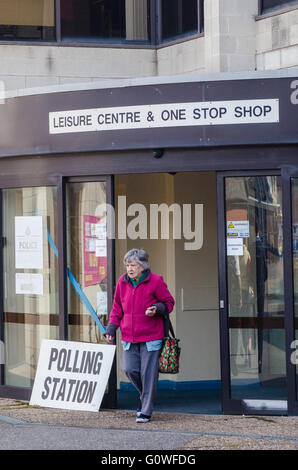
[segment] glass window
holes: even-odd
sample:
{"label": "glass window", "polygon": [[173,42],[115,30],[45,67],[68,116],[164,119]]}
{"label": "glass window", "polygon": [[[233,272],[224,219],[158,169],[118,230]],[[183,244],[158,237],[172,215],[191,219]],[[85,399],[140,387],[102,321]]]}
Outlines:
{"label": "glass window", "polygon": [[298,6],[298,1],[296,0],[262,0],[261,5],[261,13],[273,11],[281,8],[285,8],[292,5],[297,4]]}
{"label": "glass window", "polygon": [[162,41],[193,33],[197,33],[199,29],[198,20],[198,4],[198,0],[162,0],[162,4],[161,8],[162,12]]}
{"label": "glass window", "polygon": [[106,343],[99,328],[95,322],[94,317],[96,314],[103,326],[107,326],[108,316],[108,272],[109,266],[107,262],[107,222],[105,213],[106,207],[106,182],[83,182],[81,183],[69,183],[67,187],[67,251],[68,279],[69,339],[73,341],[82,341],[100,343]]}
{"label": "glass window", "polygon": [[263,399],[282,399],[287,397],[286,380],[284,305],[283,268],[282,205],[281,179],[277,176],[257,176],[253,177],[242,177],[226,178],[226,217],[227,249],[227,270],[229,313],[231,393],[232,398]]}
{"label": "glass window", "polygon": [[69,40],[91,41],[100,39],[113,41],[117,40],[130,41],[149,41],[149,12],[150,0],[61,0],[61,31],[62,39]]}
{"label": "glass window", "polygon": [[[292,218],[293,256],[294,294],[294,310],[295,314],[296,336],[296,340],[298,345],[298,330],[297,326],[298,312],[298,178],[293,178],[291,182],[292,188]],[[297,376],[296,383],[297,401],[298,399],[298,364],[296,364],[296,374]],[[298,349],[297,345],[295,349]]]}
{"label": "glass window", "polygon": [[55,40],[55,0],[0,0],[0,39],[5,40]]}
{"label": "glass window", "polygon": [[57,193],[56,188],[48,187],[36,187],[30,188],[6,189],[2,191],[3,207],[3,264],[4,280],[3,284],[4,294],[4,339],[6,347],[5,356],[5,385],[28,387],[33,385],[41,341],[45,339],[59,339],[58,272],[57,243]]}

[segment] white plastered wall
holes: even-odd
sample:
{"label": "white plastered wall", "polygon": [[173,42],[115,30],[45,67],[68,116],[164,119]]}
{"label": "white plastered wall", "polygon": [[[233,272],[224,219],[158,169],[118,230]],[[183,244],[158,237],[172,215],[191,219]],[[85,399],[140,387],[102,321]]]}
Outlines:
{"label": "white plastered wall", "polygon": [[177,240],[175,245],[175,258],[177,317],[176,326],[178,334],[182,340],[183,352],[181,356],[181,371],[177,379],[183,381],[220,380],[219,323],[218,296],[217,245],[216,202],[216,178],[214,172],[202,172],[198,173],[183,173],[175,175],[175,201],[181,204],[203,204],[203,245],[200,250],[192,251],[184,251],[184,240]]}

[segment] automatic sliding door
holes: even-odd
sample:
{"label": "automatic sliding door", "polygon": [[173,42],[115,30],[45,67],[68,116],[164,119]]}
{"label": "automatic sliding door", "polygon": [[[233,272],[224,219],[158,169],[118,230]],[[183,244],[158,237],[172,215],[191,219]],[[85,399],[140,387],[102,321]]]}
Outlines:
{"label": "automatic sliding door", "polygon": [[72,182],[67,185],[67,255],[68,277],[68,302],[69,324],[69,340],[101,343],[105,343],[102,332],[108,321],[108,298],[109,290],[108,283],[109,275],[108,270],[112,269],[112,263],[108,263],[108,251],[106,205],[106,181],[97,182]]}
{"label": "automatic sliding door", "polygon": [[[69,326],[68,339],[72,341],[80,341],[107,344],[103,336],[113,298],[114,270],[112,237],[107,237],[113,221],[109,210],[112,206],[112,179],[108,178],[97,181],[83,181],[72,178],[68,183],[66,193],[67,265],[68,287],[67,291],[68,297],[68,320]],[[116,368],[114,362],[105,396],[104,397],[102,407],[116,407]]]}
{"label": "automatic sliding door", "polygon": [[221,274],[226,278],[221,285],[226,285],[225,292],[221,297],[226,300],[225,307],[220,313],[226,317],[224,336],[226,341],[225,357],[222,356],[223,366],[226,370],[226,381],[223,385],[225,392],[225,401],[231,411],[234,405],[237,412],[258,413],[265,413],[269,411],[287,412],[286,348],[283,261],[283,234],[282,229],[283,217],[281,181],[280,176],[235,176],[224,178],[225,204],[225,237],[226,249],[222,251],[225,255],[224,265],[227,269]]}
{"label": "automatic sliding door", "polygon": [[[298,178],[291,178],[291,185],[292,207],[292,240],[293,272],[293,296],[294,300],[295,334],[296,341],[294,344],[296,351],[298,350]],[[296,379],[295,383],[296,389],[296,402],[298,402],[298,363],[297,359],[298,355],[294,350],[292,353],[292,357],[295,358],[296,366]]]}
{"label": "automatic sliding door", "polygon": [[56,255],[57,237],[57,191],[55,187],[26,187],[28,188],[2,189],[3,264],[3,274],[4,278],[3,287],[4,334],[5,349],[4,385],[24,388],[29,388],[33,385],[41,341],[45,338],[58,340],[59,336],[58,266],[58,260]]}

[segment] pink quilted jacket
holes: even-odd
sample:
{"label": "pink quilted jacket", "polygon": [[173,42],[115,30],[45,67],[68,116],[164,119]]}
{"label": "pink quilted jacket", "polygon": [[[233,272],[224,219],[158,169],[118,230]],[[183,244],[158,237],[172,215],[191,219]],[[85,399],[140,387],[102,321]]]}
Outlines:
{"label": "pink quilted jacket", "polygon": [[[115,335],[116,328],[120,327],[122,340],[133,343],[140,342],[145,342],[164,338],[164,327],[162,315],[168,310],[169,313],[173,310],[174,300],[168,289],[163,277],[149,271],[147,276],[134,287],[130,281],[127,274],[122,275],[119,279],[116,288],[112,310],[110,316],[106,334]],[[157,314],[151,318],[144,313],[148,307],[156,304],[157,310]]]}

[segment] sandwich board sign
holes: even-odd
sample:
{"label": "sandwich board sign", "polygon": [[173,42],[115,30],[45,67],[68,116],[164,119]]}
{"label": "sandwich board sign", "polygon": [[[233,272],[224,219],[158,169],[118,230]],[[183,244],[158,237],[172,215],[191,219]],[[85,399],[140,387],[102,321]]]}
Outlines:
{"label": "sandwich board sign", "polygon": [[44,407],[89,411],[95,412],[99,410],[109,377],[112,365],[116,347],[115,345],[111,345],[77,342],[53,340],[43,340],[41,346],[37,369],[34,383],[30,400],[30,405],[38,405]]}

